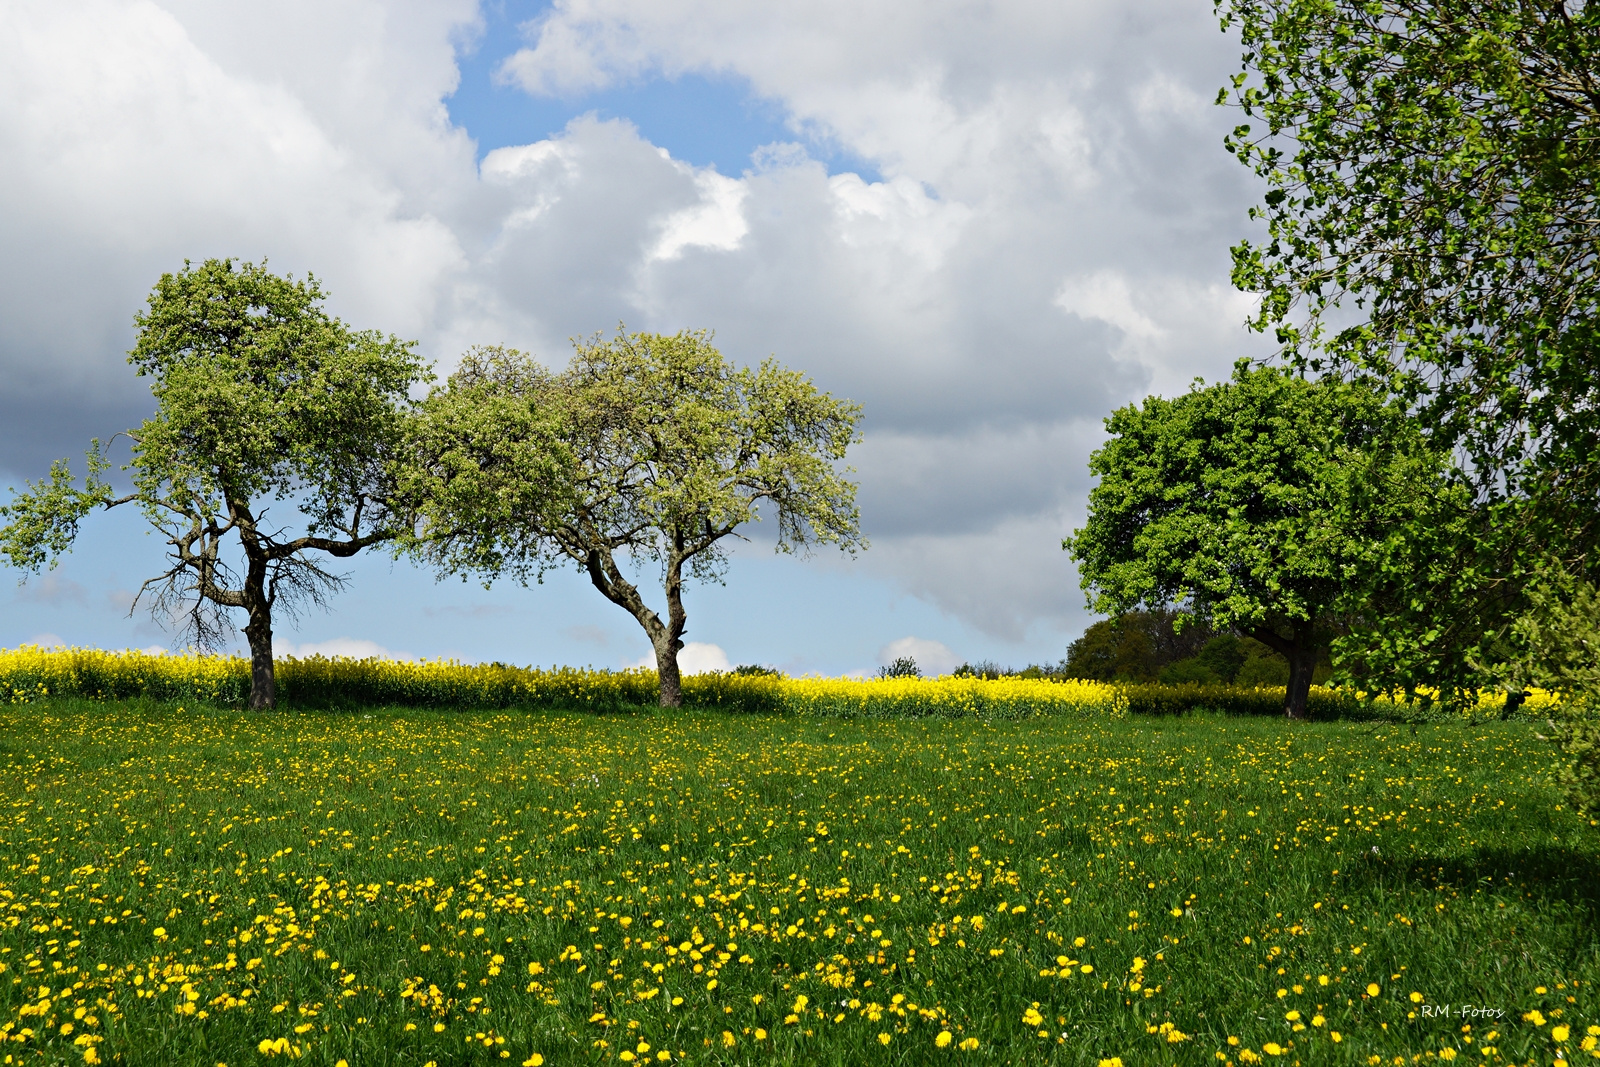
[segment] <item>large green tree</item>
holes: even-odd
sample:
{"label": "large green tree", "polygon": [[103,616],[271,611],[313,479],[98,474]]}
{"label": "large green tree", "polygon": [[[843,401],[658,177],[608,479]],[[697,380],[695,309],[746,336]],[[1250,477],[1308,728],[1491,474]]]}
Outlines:
{"label": "large green tree", "polygon": [[1234,248],[1234,282],[1263,298],[1255,327],[1275,333],[1292,363],[1313,372],[1376,377],[1416,415],[1436,446],[1455,450],[1457,479],[1472,491],[1474,512],[1452,544],[1414,522],[1417,560],[1441,553],[1457,561],[1454,571],[1391,575],[1385,623],[1350,635],[1369,677],[1428,679],[1452,688],[1475,684],[1468,663],[1479,662],[1526,604],[1520,592],[1552,556],[1567,572],[1595,575],[1600,537],[1600,80],[1600,6],[1555,0],[1218,0],[1224,26],[1240,32],[1245,58],[1230,95],[1247,119],[1229,138],[1229,147],[1265,181],[1265,237]]}
{"label": "large green tree", "polygon": [[30,484],[1,511],[0,548],[15,566],[36,573],[69,549],[84,518],[95,509],[134,505],[167,540],[170,567],[141,586],[159,617],[179,618],[194,644],[212,648],[233,631],[232,613],[242,611],[252,666],[251,708],[272,708],[276,699],[272,652],[274,612],[321,605],[344,581],[324,568],[317,556],[344,558],[400,535],[410,522],[398,488],[410,415],[408,391],[427,377],[410,343],[374,332],[356,332],[322,309],[323,292],[317,280],[274,276],[262,265],[212,259],[161,277],[135,321],[139,333],[128,362],[149,379],[157,410],[152,418],[122,433],[132,440],[131,491],[117,496],[105,476],[111,467],[97,441],[90,451],[87,478],[80,484],[63,461],[54,465],[48,480]]}
{"label": "large green tree", "polygon": [[[682,704],[678,655],[688,623],[683,597],[686,578],[719,579],[726,569],[728,539],[759,517],[774,518],[779,551],[830,543],[851,551],[864,545],[848,469],[837,469],[854,437],[859,407],[820,392],[801,374],[767,360],[754,369],[729,363],[702,330],[665,335],[619,332],[614,338],[580,341],[567,369],[553,374],[522,353],[497,348],[470,352],[445,387],[427,400],[432,454],[483,455],[488,444],[499,450],[494,462],[476,465],[471,492],[449,493],[442,479],[427,474],[417,488],[424,509],[415,550],[443,573],[529,579],[560,563],[578,567],[600,593],[638,622],[654,648],[663,707]],[[664,617],[629,576],[636,565],[659,567]]]}
{"label": "large green tree", "polygon": [[1115,412],[1105,421],[1111,439],[1091,456],[1090,471],[1098,476],[1085,525],[1062,544],[1074,555],[1092,609],[1108,614],[1176,606],[1181,614],[1255,639],[1283,656],[1291,669],[1284,710],[1290,718],[1304,718],[1313,671],[1332,637],[1332,624],[1362,610],[1368,576],[1385,570],[1397,525],[1421,508],[1434,513],[1451,505],[1452,494],[1440,492],[1442,458],[1426,448],[1412,420],[1366,387],[1334,381],[1309,381],[1282,371],[1240,367],[1230,381],[1168,399],[1153,397]]}

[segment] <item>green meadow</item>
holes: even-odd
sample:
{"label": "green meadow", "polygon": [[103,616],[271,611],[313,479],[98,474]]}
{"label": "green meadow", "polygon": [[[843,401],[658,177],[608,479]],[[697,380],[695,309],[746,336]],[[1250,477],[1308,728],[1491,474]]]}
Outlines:
{"label": "green meadow", "polygon": [[1498,1064],[1589,1059],[1597,1022],[1599,830],[1563,808],[1543,776],[1551,755],[1526,722],[1285,722],[1241,717],[827,719],[727,712],[372,711],[248,713],[156,703],[55,700],[0,711],[0,1063],[436,1065],[610,1063],[1392,1064],[1457,1059]]}

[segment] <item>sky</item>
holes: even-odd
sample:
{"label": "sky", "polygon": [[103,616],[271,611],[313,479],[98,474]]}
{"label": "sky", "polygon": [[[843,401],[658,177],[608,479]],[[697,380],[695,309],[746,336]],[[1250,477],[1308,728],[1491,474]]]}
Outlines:
{"label": "sky", "polygon": [[[851,0],[557,0],[293,0],[226,3],[209,0],[0,1],[0,452],[0,486],[18,487],[151,414],[148,384],[126,365],[136,314],[160,274],[209,257],[234,257],[323,281],[331,311],[351,324],[412,338],[443,377],[471,344],[506,343],[563,366],[573,337],[602,331],[710,328],[727,357],[750,364],[770,356],[863,407],[862,441],[851,450],[867,551],[780,557],[759,524],[736,549],[724,583],[690,587],[686,670],[761,663],[796,673],[868,673],[904,654],[935,672],[967,662],[1053,663],[1093,619],[1061,539],[1084,521],[1090,455],[1113,408],[1226,376],[1235,359],[1266,355],[1268,342],[1243,328],[1252,303],[1228,284],[1229,246],[1255,234],[1247,211],[1261,190],[1221,144],[1240,116],[1212,103],[1240,56],[1205,0]],[[275,623],[279,651],[626,667],[650,656],[642,629],[572,570],[484,589],[372,551],[342,566],[350,582],[328,610]],[[182,639],[132,602],[141,582],[163,570],[163,544],[126,508],[86,518],[74,551],[44,575],[0,574],[0,643],[176,648]]]}

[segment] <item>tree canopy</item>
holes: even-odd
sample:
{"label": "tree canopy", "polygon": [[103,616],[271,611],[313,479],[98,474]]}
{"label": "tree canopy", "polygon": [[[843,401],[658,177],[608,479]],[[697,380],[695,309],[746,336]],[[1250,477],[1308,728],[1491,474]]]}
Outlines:
{"label": "tree canopy", "polygon": [[1472,492],[1475,515],[1456,524],[1453,543],[1412,521],[1417,560],[1441,553],[1462,563],[1457,574],[1417,571],[1416,580],[1391,587],[1389,638],[1365,640],[1360,654],[1373,672],[1471,685],[1466,663],[1481,659],[1525,604],[1521,591],[1548,560],[1592,577],[1600,563],[1600,257],[1595,256],[1600,220],[1600,7],[1561,0],[1218,0],[1224,26],[1239,29],[1244,68],[1218,102],[1231,98],[1250,121],[1235,129],[1227,144],[1268,186],[1256,216],[1267,223],[1266,237],[1234,248],[1234,283],[1263,297],[1255,328],[1275,332],[1292,364],[1310,371],[1380,380],[1415,416],[1436,447],[1455,450],[1456,478]]}
{"label": "tree canopy", "polygon": [[[557,564],[576,565],[606,599],[627,611],[642,626],[655,652],[663,706],[681,703],[678,655],[688,623],[682,595],[686,577],[719,580],[726,568],[728,538],[763,516],[776,520],[776,548],[786,552],[829,543],[850,551],[863,546],[852,482],[836,466],[854,439],[859,407],[819,392],[805,377],[770,360],[753,369],[728,363],[704,331],[629,334],[619,330],[615,338],[580,341],[566,370],[551,374],[526,354],[500,348],[470,352],[448,383],[424,404],[431,413],[457,404],[464,414],[452,431],[434,419],[440,452],[481,454],[486,443],[501,451],[499,466],[481,465],[471,492],[420,491],[426,520],[418,531],[417,552],[443,573],[529,579]],[[629,573],[638,564],[659,566],[666,618],[651,606]]]}
{"label": "tree canopy", "polygon": [[[1138,609],[1093,623],[1070,645],[1059,672],[1068,677],[1109,682],[1142,682],[1218,684],[1247,686],[1287,684],[1288,663],[1281,655],[1257,641],[1215,631],[1205,620],[1184,616],[1171,608]],[[1327,665],[1318,663],[1318,673],[1328,671]]]}
{"label": "tree canopy", "polygon": [[1087,523],[1063,544],[1076,560],[1092,608],[1106,614],[1176,606],[1181,616],[1253,638],[1282,655],[1290,665],[1286,714],[1302,718],[1313,671],[1333,636],[1331,625],[1359,612],[1368,575],[1383,571],[1397,523],[1420,509],[1435,511],[1450,499],[1440,495],[1442,458],[1427,448],[1410,419],[1366,388],[1336,381],[1309,381],[1279,370],[1239,367],[1232,380],[1169,400],[1156,397],[1114,412],[1105,422],[1111,439],[1091,456],[1090,469],[1100,480],[1090,495]]}
{"label": "tree canopy", "polygon": [[322,603],[344,580],[322,568],[314,554],[343,558],[400,535],[410,521],[398,488],[410,412],[407,392],[427,376],[410,343],[372,331],[355,331],[322,310],[323,292],[315,278],[278,277],[261,265],[210,260],[161,277],[135,321],[139,333],[128,362],[152,382],[154,417],[123,433],[132,440],[131,492],[117,496],[105,477],[111,466],[97,441],[90,449],[87,477],[80,487],[65,461],[55,464],[48,480],[31,484],[1,511],[0,547],[15,565],[34,573],[70,548],[83,518],[96,508],[136,505],[168,541],[171,567],[143,584],[157,614],[182,618],[186,635],[199,647],[212,647],[232,631],[231,612],[243,610],[252,662],[251,707],[272,707],[276,696],[272,664],[272,613]]}

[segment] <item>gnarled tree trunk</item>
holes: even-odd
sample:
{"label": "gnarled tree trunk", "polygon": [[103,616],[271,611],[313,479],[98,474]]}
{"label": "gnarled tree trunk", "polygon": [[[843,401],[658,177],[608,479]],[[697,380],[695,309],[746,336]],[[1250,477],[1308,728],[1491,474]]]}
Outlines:
{"label": "gnarled tree trunk", "polygon": [[276,699],[270,600],[267,584],[267,560],[264,553],[251,550],[255,547],[252,539],[245,539],[248,563],[241,598],[250,618],[244,630],[251,656],[251,688],[248,707],[252,710],[270,710],[275,707]]}
{"label": "gnarled tree trunk", "polygon": [[681,675],[677,657],[682,641],[670,641],[662,645],[658,645],[655,650],[659,682],[659,706],[676,708],[682,705]]}
{"label": "gnarled tree trunk", "polygon": [[586,554],[585,565],[593,585],[609,600],[628,611],[638,621],[650,640],[655,653],[658,672],[660,706],[675,708],[682,706],[681,675],[676,655],[683,646],[681,638],[686,626],[686,616],[681,597],[681,557],[675,554],[667,560],[665,587],[669,606],[669,620],[664,624],[659,615],[645,604],[636,587],[624,579],[610,551],[606,549],[593,549]]}
{"label": "gnarled tree trunk", "polygon": [[244,629],[250,651],[251,663],[251,688],[248,706],[252,710],[270,710],[275,707],[276,695],[273,656],[273,645],[270,614],[264,610],[258,614],[253,612],[250,621]]}

